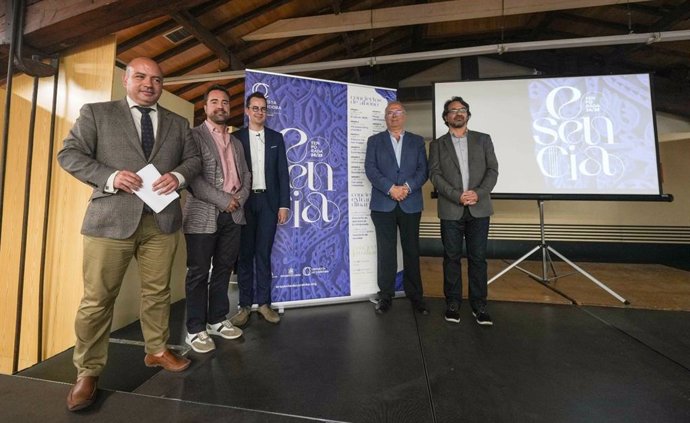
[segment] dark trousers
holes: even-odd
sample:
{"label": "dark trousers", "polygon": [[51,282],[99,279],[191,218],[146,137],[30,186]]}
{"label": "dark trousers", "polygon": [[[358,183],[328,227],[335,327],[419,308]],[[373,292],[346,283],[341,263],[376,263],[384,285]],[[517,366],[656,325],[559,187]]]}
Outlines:
{"label": "dark trousers", "polygon": [[399,227],[401,243],[403,254],[403,287],[408,298],[414,302],[421,301],[423,296],[419,257],[419,226],[421,213],[404,213],[398,204],[395,209],[390,212],[371,211],[371,217],[375,227],[377,244],[377,265],[379,293],[379,299],[383,301],[390,301],[395,294],[395,279],[397,272],[397,231]]}
{"label": "dark trousers", "polygon": [[[215,324],[224,321],[229,311],[228,285],[231,273],[237,259],[240,242],[240,233],[241,225],[234,223],[231,214],[223,212],[217,217],[217,232],[210,234],[185,234],[187,249],[187,273],[185,286],[186,290],[186,308],[187,316],[186,325],[189,333],[196,333],[206,330],[206,323]],[[208,273],[212,263],[211,278]]]}
{"label": "dark trousers", "polygon": [[271,304],[271,285],[272,281],[271,264],[271,256],[277,224],[277,211],[273,211],[269,205],[267,193],[252,193],[245,206],[245,216],[248,223],[242,227],[241,236],[242,250],[241,248],[238,265],[239,306],[244,307],[249,307],[256,301],[260,305]]}
{"label": "dark trousers", "polygon": [[441,234],[444,251],[443,269],[444,277],[444,294],[448,303],[454,302],[461,303],[462,295],[461,262],[463,237],[466,245],[468,262],[468,288],[470,305],[475,311],[486,306],[487,288],[487,267],[486,256],[490,217],[475,218],[470,215],[469,211],[466,207],[461,220],[441,220]]}

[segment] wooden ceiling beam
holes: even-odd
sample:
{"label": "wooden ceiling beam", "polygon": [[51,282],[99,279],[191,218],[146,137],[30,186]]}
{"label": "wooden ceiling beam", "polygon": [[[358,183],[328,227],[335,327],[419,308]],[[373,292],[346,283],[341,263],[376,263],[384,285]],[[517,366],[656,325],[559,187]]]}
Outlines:
{"label": "wooden ceiling beam", "polygon": [[[289,0],[276,0],[259,7],[255,8],[248,12],[236,18],[226,22],[210,30],[214,37],[219,36],[225,32],[244,23],[256,18],[268,12],[273,9],[288,3]],[[183,52],[196,46],[200,43],[200,40],[193,38],[173,48],[168,50],[153,59],[159,62],[162,62],[183,53]],[[226,46],[230,52],[231,56],[233,55],[232,51],[234,47],[238,47],[241,42],[236,42],[233,39],[233,45]],[[228,70],[224,66],[222,70]]]}
{"label": "wooden ceiling beam", "polygon": [[[205,0],[39,0],[26,7],[25,15],[24,38],[25,43],[47,53],[54,53],[75,45],[107,35],[156,18],[167,15],[202,4]],[[5,21],[8,16],[0,16],[0,43],[8,41],[9,36],[6,32],[7,26]]]}
{"label": "wooden ceiling beam", "polygon": [[216,56],[211,54],[201,59],[180,69],[170,73],[165,76],[168,77],[172,77],[181,76],[193,71],[198,68],[205,66],[218,60]]}
{"label": "wooden ceiling beam", "polygon": [[[324,48],[326,48],[338,43],[338,38],[334,37],[323,43],[318,44],[310,48],[302,50],[298,53],[273,64],[270,66],[280,66],[286,64],[293,63],[301,58],[314,53]],[[196,83],[192,83],[185,85],[171,93],[179,96],[200,86],[209,83],[207,82],[198,82]],[[263,52],[252,57],[248,61],[251,69],[251,63],[268,56]],[[188,99],[189,102],[196,103],[203,97],[196,97],[192,99]],[[223,69],[220,71],[224,71],[228,69]],[[267,66],[261,66],[262,68]]]}
{"label": "wooden ceiling beam", "polygon": [[[134,47],[151,39],[164,34],[180,26],[171,18],[160,24],[118,44],[117,51],[118,55]],[[221,5],[226,4],[229,0],[212,0],[190,10],[191,14],[196,17],[200,16],[216,8]]]}
{"label": "wooden ceiling beam", "polygon": [[[554,18],[578,24],[587,25],[612,31],[615,33],[626,33],[630,31],[627,23],[619,23],[606,21],[590,17],[564,12],[554,13]],[[648,32],[646,27],[637,26],[637,32]]]}
{"label": "wooden ceiling beam", "polygon": [[[254,55],[244,59],[245,63],[253,63],[263,57],[270,56],[302,41],[309,37],[303,37],[299,39],[291,39],[275,45]],[[194,70],[210,63],[218,59],[214,56],[210,55],[165,76],[167,77],[172,77],[185,75]],[[224,71],[228,70],[227,67],[219,70]]]}
{"label": "wooden ceiling beam", "polygon": [[[275,0],[258,7],[257,7],[246,13],[211,29],[211,33],[218,36],[232,29],[263,15],[272,10],[288,3],[293,0]],[[295,39],[287,40],[265,50],[260,53],[249,58],[245,58],[244,62],[251,64],[262,57],[269,56],[304,40],[309,37],[302,37]],[[172,49],[168,50],[155,58],[156,61],[161,62],[176,56],[198,44],[198,40],[192,39]],[[184,75],[199,67],[206,65],[214,60],[214,56],[209,56],[201,59],[194,63],[189,65],[166,76],[177,76]],[[232,40],[236,42],[232,45],[228,45],[229,50],[240,49],[243,43],[243,40]],[[340,7],[351,7],[364,3],[361,1],[343,3]],[[227,66],[218,68],[220,72],[228,70]]]}
{"label": "wooden ceiling beam", "polygon": [[251,41],[299,36],[396,27],[440,22],[455,21],[560,10],[602,6],[633,2],[642,2],[648,0],[486,0],[479,2],[472,0],[456,0],[368,10],[279,20],[243,37],[244,41]]}
{"label": "wooden ceiling beam", "polygon": [[235,63],[241,66],[238,68],[244,68],[243,64],[239,63],[235,57],[231,58],[230,53],[225,45],[218,40],[212,33],[196,20],[196,19],[189,11],[180,11],[171,15],[171,17],[211,51],[215,54],[224,65],[230,65],[232,69],[239,69],[234,67]]}
{"label": "wooden ceiling beam", "polygon": [[174,20],[170,19],[139,34],[118,44],[117,49],[117,54],[119,55],[132,48],[157,36],[162,35],[171,31],[179,26]]}
{"label": "wooden ceiling beam", "polygon": [[[663,14],[647,31],[665,31],[673,28],[678,23],[687,19],[690,14],[690,3],[685,2],[677,6],[666,10],[665,10]],[[607,60],[614,62],[619,60],[623,60],[627,57],[636,52],[649,47],[646,45],[622,45],[616,47]]]}

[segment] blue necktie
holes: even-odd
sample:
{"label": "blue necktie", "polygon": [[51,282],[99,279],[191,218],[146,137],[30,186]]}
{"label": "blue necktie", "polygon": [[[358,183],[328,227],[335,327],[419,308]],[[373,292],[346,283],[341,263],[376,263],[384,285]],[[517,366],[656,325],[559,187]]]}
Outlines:
{"label": "blue necktie", "polygon": [[146,159],[148,160],[153,149],[155,139],[154,137],[153,126],[151,118],[149,114],[152,110],[151,108],[135,106],[141,113],[141,136],[142,148],[144,152]]}

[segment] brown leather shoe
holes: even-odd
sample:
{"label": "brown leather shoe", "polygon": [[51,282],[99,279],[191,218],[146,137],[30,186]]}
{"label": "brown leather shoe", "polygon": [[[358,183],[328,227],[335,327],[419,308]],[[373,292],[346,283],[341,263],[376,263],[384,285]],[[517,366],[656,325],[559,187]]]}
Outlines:
{"label": "brown leather shoe", "polygon": [[275,324],[279,323],[281,319],[277,312],[275,312],[269,305],[265,304],[259,307],[257,311],[265,320],[271,323]]}
{"label": "brown leather shoe", "polygon": [[97,385],[98,377],[94,376],[83,376],[78,378],[74,386],[71,388],[67,398],[67,407],[69,411],[77,411],[85,408],[91,405],[95,401],[97,390]]}
{"label": "brown leather shoe", "polygon": [[170,350],[166,349],[162,356],[159,357],[152,354],[146,354],[144,361],[147,367],[161,367],[166,370],[172,372],[182,372],[190,366],[191,362],[189,359],[179,356]]}

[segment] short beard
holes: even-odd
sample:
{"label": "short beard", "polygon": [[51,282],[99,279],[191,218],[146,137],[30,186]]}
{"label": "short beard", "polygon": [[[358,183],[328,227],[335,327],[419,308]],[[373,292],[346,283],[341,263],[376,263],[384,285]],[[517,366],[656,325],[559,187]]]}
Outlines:
{"label": "short beard", "polygon": [[227,115],[224,114],[223,117],[221,117],[215,113],[207,117],[211,120],[211,121],[217,124],[226,124],[227,120]]}
{"label": "short beard", "polygon": [[454,122],[456,121],[449,121],[448,124],[450,127],[458,129],[465,127],[467,124],[467,120],[464,120],[461,125],[456,123]]}

